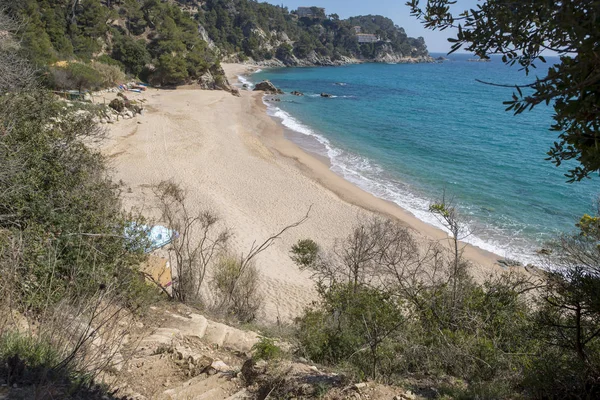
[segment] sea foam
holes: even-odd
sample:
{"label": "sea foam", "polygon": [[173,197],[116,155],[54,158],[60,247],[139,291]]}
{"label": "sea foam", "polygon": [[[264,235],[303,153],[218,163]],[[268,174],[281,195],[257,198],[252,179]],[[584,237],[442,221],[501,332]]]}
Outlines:
{"label": "sea foam", "polygon": [[[279,120],[281,124],[292,131],[310,138],[318,142],[323,150],[320,155],[328,158],[330,163],[330,169],[335,173],[365,191],[385,200],[390,201],[413,214],[417,219],[451,234],[440,220],[433,214],[429,210],[432,201],[418,194],[418,190],[403,182],[399,181],[386,172],[380,165],[368,158],[343,149],[335,145],[325,136],[274,104],[263,99],[268,115]],[[486,226],[484,239],[476,234],[466,234],[458,239],[503,257],[517,260],[525,264],[538,262],[534,249],[523,243],[514,243],[507,247],[506,235],[496,231],[494,226]],[[466,231],[480,231],[476,221],[470,221],[466,219]],[[318,94],[309,94],[310,97],[318,97]]]}
{"label": "sea foam", "polygon": [[238,75],[237,77],[239,84],[238,82],[238,86],[243,87],[243,85],[247,85],[247,90],[252,90],[254,87],[254,85],[246,76],[242,75]]}

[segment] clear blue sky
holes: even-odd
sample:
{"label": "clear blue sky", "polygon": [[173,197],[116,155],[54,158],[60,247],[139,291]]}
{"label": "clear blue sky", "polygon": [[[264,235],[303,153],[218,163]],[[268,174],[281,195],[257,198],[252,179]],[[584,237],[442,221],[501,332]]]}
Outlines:
{"label": "clear blue sky", "polygon": [[[422,27],[421,23],[414,18],[410,16],[410,12],[409,7],[405,5],[406,0],[278,0],[268,0],[268,3],[287,6],[290,10],[295,9],[299,6],[317,6],[326,8],[326,14],[336,13],[342,18],[359,15],[377,14],[385,16],[392,19],[396,24],[404,28],[409,36],[415,37],[424,36],[429,52],[446,52],[450,50],[450,45],[447,41],[448,37],[453,35],[454,32],[448,29],[442,32],[428,30]],[[462,10],[474,7],[478,0],[458,0],[454,8]],[[427,0],[421,0],[422,4]]]}

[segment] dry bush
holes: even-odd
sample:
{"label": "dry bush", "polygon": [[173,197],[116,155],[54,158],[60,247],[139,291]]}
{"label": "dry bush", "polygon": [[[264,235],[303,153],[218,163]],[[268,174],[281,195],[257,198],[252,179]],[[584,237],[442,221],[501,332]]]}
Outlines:
{"label": "dry bush", "polygon": [[263,304],[263,300],[258,293],[260,274],[256,266],[253,262],[249,263],[242,269],[243,260],[231,255],[223,255],[216,264],[211,283],[216,296],[216,302],[215,307],[217,311],[235,316],[239,320],[245,322],[249,322],[255,319],[257,313]]}
{"label": "dry bush", "polygon": [[172,270],[177,277],[173,285],[173,297],[180,301],[203,303],[202,290],[208,275],[213,275],[212,286],[217,296],[212,305],[215,312],[234,315],[240,320],[251,321],[262,304],[257,292],[260,278],[255,262],[255,258],[270,247],[287,231],[303,223],[308,217],[309,210],[306,215],[297,222],[288,225],[259,244],[254,242],[247,253],[236,256],[229,253],[227,247],[231,234],[228,230],[222,227],[218,218],[213,212],[205,211],[192,212],[187,204],[185,191],[174,181],[163,181],[155,187],[154,191],[157,198],[161,221],[179,234],[173,240],[170,249]]}
{"label": "dry bush", "polygon": [[[73,384],[80,390],[88,390],[98,375],[124,362],[120,350],[132,321],[131,313],[127,308],[121,283],[117,280],[99,286],[92,295],[80,293],[76,287],[65,293],[60,286],[59,278],[49,281],[39,289],[38,297],[47,299],[45,305],[37,306],[35,312],[24,307],[18,283],[22,278],[18,273],[26,259],[24,244],[20,237],[5,231],[0,233],[0,288],[3,294],[0,300],[0,376],[5,377],[10,384],[29,385],[36,387],[42,400],[48,393],[73,390]],[[55,249],[48,247],[41,253],[51,270],[57,263]],[[50,300],[58,289],[64,294],[63,300],[57,303]]]}
{"label": "dry bush", "polygon": [[479,285],[466,274],[467,265],[457,252],[437,243],[419,242],[407,228],[392,220],[375,218],[360,222],[346,239],[336,243],[331,254],[321,254],[316,243],[304,239],[292,249],[293,257],[301,266],[311,269],[317,281],[321,301],[310,306],[298,321],[297,336],[301,345],[299,350],[314,361],[346,367],[360,379],[368,375],[373,379],[388,382],[412,374],[449,375],[476,383],[469,390],[472,398],[503,398],[518,384],[524,361],[514,355],[529,356],[537,344],[528,338],[530,308],[523,293],[531,289],[533,283],[519,275],[503,275]]}
{"label": "dry bush", "polygon": [[379,217],[374,217],[360,221],[347,238],[336,242],[331,251],[323,252],[318,245],[309,239],[299,241],[292,249],[292,258],[301,268],[310,270],[315,280],[326,288],[338,283],[347,283],[355,287],[362,285],[371,285],[381,287],[388,287],[400,284],[406,286],[408,281],[413,285],[419,282],[431,284],[448,278],[447,270],[442,274],[443,267],[448,261],[448,252],[435,243],[417,243],[414,237],[405,226],[396,221]]}
{"label": "dry bush", "polygon": [[101,87],[108,87],[115,86],[124,82],[125,82],[126,78],[125,74],[118,66],[114,65],[110,65],[99,62],[92,62],[91,67],[97,71],[101,78]]}
{"label": "dry bush", "polygon": [[173,240],[170,247],[170,256],[172,268],[177,278],[173,286],[173,297],[180,301],[187,302],[202,302],[201,292],[208,272],[215,259],[225,251],[231,235],[227,228],[222,228],[218,218],[213,212],[205,210],[194,212],[190,210],[186,200],[186,194],[180,186],[172,181],[163,181],[155,187],[154,191],[158,201],[158,207],[161,214],[160,220],[167,225],[169,229],[175,230],[178,234]]}
{"label": "dry bush", "polygon": [[14,35],[23,29],[23,25],[15,21],[8,16],[0,6],[0,93],[23,89],[33,88],[37,82],[37,70],[27,60],[20,56],[19,52],[20,48],[19,44],[15,39]]}

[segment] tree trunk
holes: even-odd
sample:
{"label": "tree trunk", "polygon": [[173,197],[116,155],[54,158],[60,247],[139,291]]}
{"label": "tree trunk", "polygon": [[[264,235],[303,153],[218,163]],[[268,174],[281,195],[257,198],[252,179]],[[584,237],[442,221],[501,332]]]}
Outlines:
{"label": "tree trunk", "polygon": [[73,0],[73,3],[71,11],[71,24],[75,24],[76,22],[76,9],[79,3],[79,0]]}
{"label": "tree trunk", "polygon": [[582,318],[581,311],[581,307],[578,303],[575,313],[576,321],[575,320],[576,328],[576,351],[578,356],[582,361],[586,360],[582,335],[582,331],[581,322]]}

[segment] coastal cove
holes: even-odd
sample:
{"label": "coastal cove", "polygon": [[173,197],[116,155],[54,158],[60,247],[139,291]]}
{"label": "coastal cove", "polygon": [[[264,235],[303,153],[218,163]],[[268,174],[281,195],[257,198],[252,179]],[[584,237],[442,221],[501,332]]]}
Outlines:
{"label": "coastal cove", "polygon": [[[548,130],[552,122],[550,109],[542,106],[516,117],[505,111],[502,102],[510,98],[511,89],[488,86],[475,80],[499,83],[522,83],[527,79],[522,72],[506,67],[496,58],[487,63],[469,62],[469,55],[453,55],[445,63],[392,65],[368,64],[330,68],[293,68],[265,69],[256,74],[241,77],[242,82],[249,83],[269,79],[286,93],[276,101],[274,96],[265,96],[266,112],[285,127],[286,137],[328,165],[331,171],[369,193],[400,206],[428,225],[441,228],[439,221],[427,211],[429,204],[440,199],[444,194],[458,205],[470,229],[465,241],[500,256],[527,263],[540,264],[536,252],[558,233],[572,231],[575,223],[584,213],[592,213],[600,187],[592,180],[573,185],[565,182],[566,167],[557,168],[544,158],[556,135]],[[290,95],[292,91],[302,92],[303,96]],[[332,94],[330,98],[321,98],[321,93]]]}
{"label": "coastal cove", "polygon": [[[425,244],[432,240],[446,244],[448,237],[443,231],[423,222],[393,203],[376,197],[337,175],[324,163],[285,138],[281,125],[268,116],[262,93],[242,90],[238,98],[225,91],[208,91],[190,87],[182,87],[175,90],[151,89],[143,93],[131,93],[132,100],[144,100],[145,108],[144,118],[124,120],[110,126],[108,138],[102,152],[109,158],[115,180],[122,181],[124,207],[142,210],[148,218],[156,217],[152,198],[152,186],[164,180],[172,179],[184,188],[193,211],[208,209],[213,211],[232,232],[231,252],[247,252],[254,242],[262,240],[303,217],[310,208],[309,218],[301,225],[287,232],[256,260],[261,276],[259,291],[266,305],[258,318],[265,321],[290,321],[302,313],[305,307],[318,297],[308,271],[300,271],[290,258],[290,247],[300,239],[311,238],[327,249],[350,234],[355,225],[377,215],[391,216],[410,228],[419,242]],[[506,269],[496,264],[499,256],[467,244],[464,255],[475,264],[471,273],[480,280]],[[248,65],[224,64],[224,69],[233,84],[236,76],[248,73]]]}

